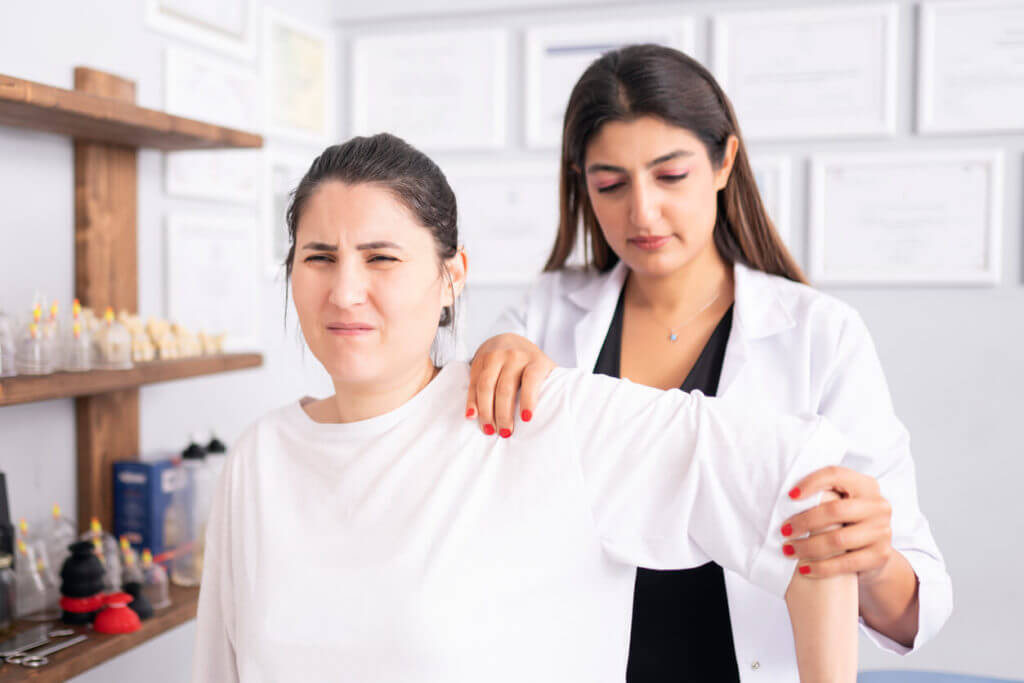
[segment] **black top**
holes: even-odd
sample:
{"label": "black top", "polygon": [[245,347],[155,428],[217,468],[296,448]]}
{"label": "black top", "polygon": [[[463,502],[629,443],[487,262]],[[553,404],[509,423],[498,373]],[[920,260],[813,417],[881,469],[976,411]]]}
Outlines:
{"label": "black top", "polygon": [[[631,637],[627,676],[628,683],[693,682],[740,683],[722,567],[713,562],[694,569],[671,571],[638,569],[635,586]],[[714,396],[717,391],[726,347],[732,324],[733,310],[730,305],[680,388],[685,391],[699,390],[707,396]],[[619,377],[623,326],[624,295],[620,295],[613,319],[594,369],[595,373]]]}

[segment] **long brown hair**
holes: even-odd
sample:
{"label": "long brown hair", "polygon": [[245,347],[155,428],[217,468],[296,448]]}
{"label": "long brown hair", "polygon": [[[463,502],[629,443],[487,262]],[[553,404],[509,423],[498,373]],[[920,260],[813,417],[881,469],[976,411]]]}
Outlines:
{"label": "long brown hair", "polygon": [[600,128],[609,121],[630,121],[643,116],[653,116],[689,131],[701,140],[715,169],[721,167],[730,135],[736,135],[739,145],[728,182],[718,194],[713,240],[722,258],[729,263],[739,262],[758,270],[806,283],[803,273],[782,242],[761,201],[732,105],[713,77],[699,62],[676,50],[656,45],[631,45],[605,54],[589,66],[573,88],[564,118],[560,176],[560,217],[558,233],[544,271],[562,269],[577,242],[579,226],[582,222],[587,263],[606,273],[620,260],[604,238],[588,197],[583,170],[587,145]]}

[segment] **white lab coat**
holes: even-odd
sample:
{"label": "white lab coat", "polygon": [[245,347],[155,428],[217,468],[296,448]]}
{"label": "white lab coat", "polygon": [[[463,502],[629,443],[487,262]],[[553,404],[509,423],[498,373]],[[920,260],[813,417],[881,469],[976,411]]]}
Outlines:
{"label": "white lab coat", "polygon": [[[861,623],[862,629],[878,647],[902,655],[912,651],[930,639],[944,624],[952,610],[951,582],[943,559],[918,504],[914,470],[907,431],[895,415],[884,375],[865,323],[851,307],[809,287],[736,264],[734,316],[718,389],[718,397],[760,413],[768,410],[783,414],[813,413],[825,416],[851,440],[851,451],[860,454],[843,463],[878,480],[882,494],[892,505],[893,546],[906,557],[919,578],[919,631],[911,649],[906,648]],[[519,306],[503,313],[491,333],[512,332],[529,338],[560,366],[592,369],[606,337],[628,270],[622,262],[604,275],[572,269],[542,275]],[[738,666],[743,683],[789,682],[798,680],[794,642],[785,602],[725,569],[725,581]]]}

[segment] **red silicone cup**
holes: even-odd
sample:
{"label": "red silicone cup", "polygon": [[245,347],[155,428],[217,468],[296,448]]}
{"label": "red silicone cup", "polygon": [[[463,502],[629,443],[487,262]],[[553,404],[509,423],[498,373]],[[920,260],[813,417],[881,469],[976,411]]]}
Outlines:
{"label": "red silicone cup", "polygon": [[63,596],[60,599],[60,605],[62,609],[68,612],[79,613],[86,613],[96,611],[104,607],[107,598],[101,593],[85,598],[74,598]]}
{"label": "red silicone cup", "polygon": [[121,634],[133,632],[141,628],[141,622],[137,614],[126,605],[134,599],[131,595],[123,592],[106,595],[107,608],[98,613],[93,626],[95,631],[107,634]]}

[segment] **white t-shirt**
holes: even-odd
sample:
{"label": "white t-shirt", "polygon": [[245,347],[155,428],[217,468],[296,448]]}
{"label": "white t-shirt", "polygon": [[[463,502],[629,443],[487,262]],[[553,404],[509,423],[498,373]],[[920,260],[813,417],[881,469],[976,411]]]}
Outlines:
{"label": "white t-shirt", "polygon": [[760,420],[696,393],[664,391],[575,370],[556,369],[545,383],[532,422],[519,424],[512,439],[489,437],[462,414],[469,375],[467,365],[453,362],[409,402],[383,416],[348,424],[316,424],[297,401],[269,414],[247,430],[232,449],[219,485],[208,527],[193,676],[195,681],[349,681],[361,683],[599,682],[624,680],[636,566],[671,569],[695,567],[712,559],[782,597],[796,565],[783,554],[779,528],[787,517],[811,506],[813,501],[792,502],[785,493],[805,474],[843,459],[845,442],[821,417]]}

